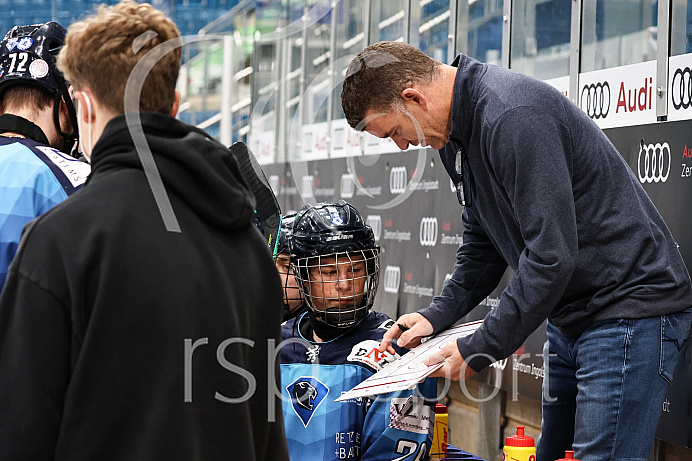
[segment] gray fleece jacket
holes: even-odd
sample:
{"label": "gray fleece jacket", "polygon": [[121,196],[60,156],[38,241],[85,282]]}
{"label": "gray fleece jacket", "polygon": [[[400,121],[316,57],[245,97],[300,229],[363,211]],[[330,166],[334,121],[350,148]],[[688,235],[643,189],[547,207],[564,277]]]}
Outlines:
{"label": "gray fleece jacket", "polygon": [[494,290],[508,265],[516,272],[501,296],[499,305],[486,315],[483,326],[470,336],[458,340],[459,351],[475,371],[512,354],[546,318],[568,336],[578,335],[597,321],[620,318],[642,318],[678,312],[692,305],[692,291],[688,272],[669,229],[627,164],[599,127],[587,115],[550,85],[522,74],[480,62],[462,54],[452,64],[458,67],[454,88],[450,141],[439,153],[454,184],[461,184],[468,203],[461,214],[465,229],[452,278],[445,281],[441,293],[421,313],[430,320],[436,332],[451,326]]}

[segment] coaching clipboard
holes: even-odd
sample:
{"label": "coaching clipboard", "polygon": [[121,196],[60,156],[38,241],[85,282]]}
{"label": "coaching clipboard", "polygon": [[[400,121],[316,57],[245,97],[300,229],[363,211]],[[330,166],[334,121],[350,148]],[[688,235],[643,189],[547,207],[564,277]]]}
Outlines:
{"label": "coaching clipboard", "polygon": [[411,389],[418,383],[443,366],[443,363],[428,366],[424,364],[425,359],[432,355],[447,344],[459,338],[472,334],[481,325],[483,321],[475,321],[456,326],[444,331],[415,347],[401,357],[339,397],[334,401],[342,401],[392,392]]}

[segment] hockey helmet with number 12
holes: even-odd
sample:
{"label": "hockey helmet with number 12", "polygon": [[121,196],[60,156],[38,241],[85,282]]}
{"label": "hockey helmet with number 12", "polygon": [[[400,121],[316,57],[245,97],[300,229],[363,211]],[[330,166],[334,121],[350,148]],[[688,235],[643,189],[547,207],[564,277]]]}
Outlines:
{"label": "hockey helmet with number 12", "polygon": [[291,261],[298,284],[309,307],[317,320],[335,328],[348,328],[363,319],[372,307],[379,282],[379,249],[376,245],[373,232],[356,209],[344,201],[333,203],[321,203],[314,205],[306,205],[299,213],[293,228],[293,240]]}
{"label": "hockey helmet with number 12", "polygon": [[[14,84],[26,84],[33,85],[46,91],[54,97],[54,121],[57,132],[63,137],[64,141],[63,151],[69,153],[77,139],[77,121],[75,108],[67,89],[67,85],[63,76],[56,68],[56,58],[65,41],[66,30],[54,21],[48,23],[13,27],[5,36],[0,43],[0,101],[4,96],[5,91]],[[59,117],[59,104],[61,99],[65,101],[74,132],[70,134],[62,132]]]}

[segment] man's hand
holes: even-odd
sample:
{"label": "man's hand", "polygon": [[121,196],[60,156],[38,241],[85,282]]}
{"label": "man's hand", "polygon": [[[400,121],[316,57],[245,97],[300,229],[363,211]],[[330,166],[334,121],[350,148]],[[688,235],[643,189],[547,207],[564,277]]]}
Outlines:
{"label": "man's hand", "polygon": [[444,361],[444,366],[430,375],[432,377],[450,378],[455,381],[461,380],[464,381],[472,376],[476,373],[465,361],[461,355],[455,341],[444,346],[437,352],[429,357],[425,361],[425,365],[433,365]]}
{"label": "man's hand", "polygon": [[418,313],[412,313],[401,316],[397,321],[384,335],[379,347],[380,353],[386,350],[392,354],[396,353],[391,343],[398,338],[397,345],[400,347],[412,348],[420,344],[422,337],[427,336],[433,333],[433,326],[425,317]]}

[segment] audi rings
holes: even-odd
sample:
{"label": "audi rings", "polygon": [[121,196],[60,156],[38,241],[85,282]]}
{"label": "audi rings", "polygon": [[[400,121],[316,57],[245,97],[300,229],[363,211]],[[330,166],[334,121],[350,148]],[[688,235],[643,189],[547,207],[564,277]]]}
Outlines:
{"label": "audi rings", "polygon": [[349,173],[346,173],[341,176],[340,185],[340,197],[345,199],[349,199],[353,197],[355,190],[355,181],[357,180],[353,174]]}
{"label": "audi rings", "polygon": [[438,233],[438,222],[437,218],[433,217],[425,217],[421,219],[419,231],[420,238],[420,242],[421,246],[435,246],[437,241]]}
{"label": "audi rings", "polygon": [[608,82],[603,82],[601,83],[585,85],[582,90],[580,104],[582,109],[593,119],[605,118],[608,114],[610,105],[610,100],[611,96],[609,84]]}
{"label": "audi rings", "polygon": [[405,166],[401,166],[397,167],[393,167],[390,172],[390,190],[392,194],[401,194],[406,191],[407,183],[407,170]]}
{"label": "audi rings", "polygon": [[382,228],[382,220],[380,215],[368,215],[366,219],[366,224],[371,227],[376,242],[380,240],[381,236]]}
{"label": "audi rings", "polygon": [[692,71],[688,66],[683,69],[677,68],[672,79],[670,91],[673,105],[676,110],[680,110],[681,108],[686,109],[692,106]]}
{"label": "audi rings", "polygon": [[658,143],[645,145],[642,143],[639,150],[637,169],[638,176],[641,183],[664,182],[668,179],[671,165],[671,157],[670,148],[667,142],[662,144]]}
{"label": "audi rings", "polygon": [[398,266],[386,266],[383,279],[384,291],[388,293],[398,293],[400,285],[401,271]]}

